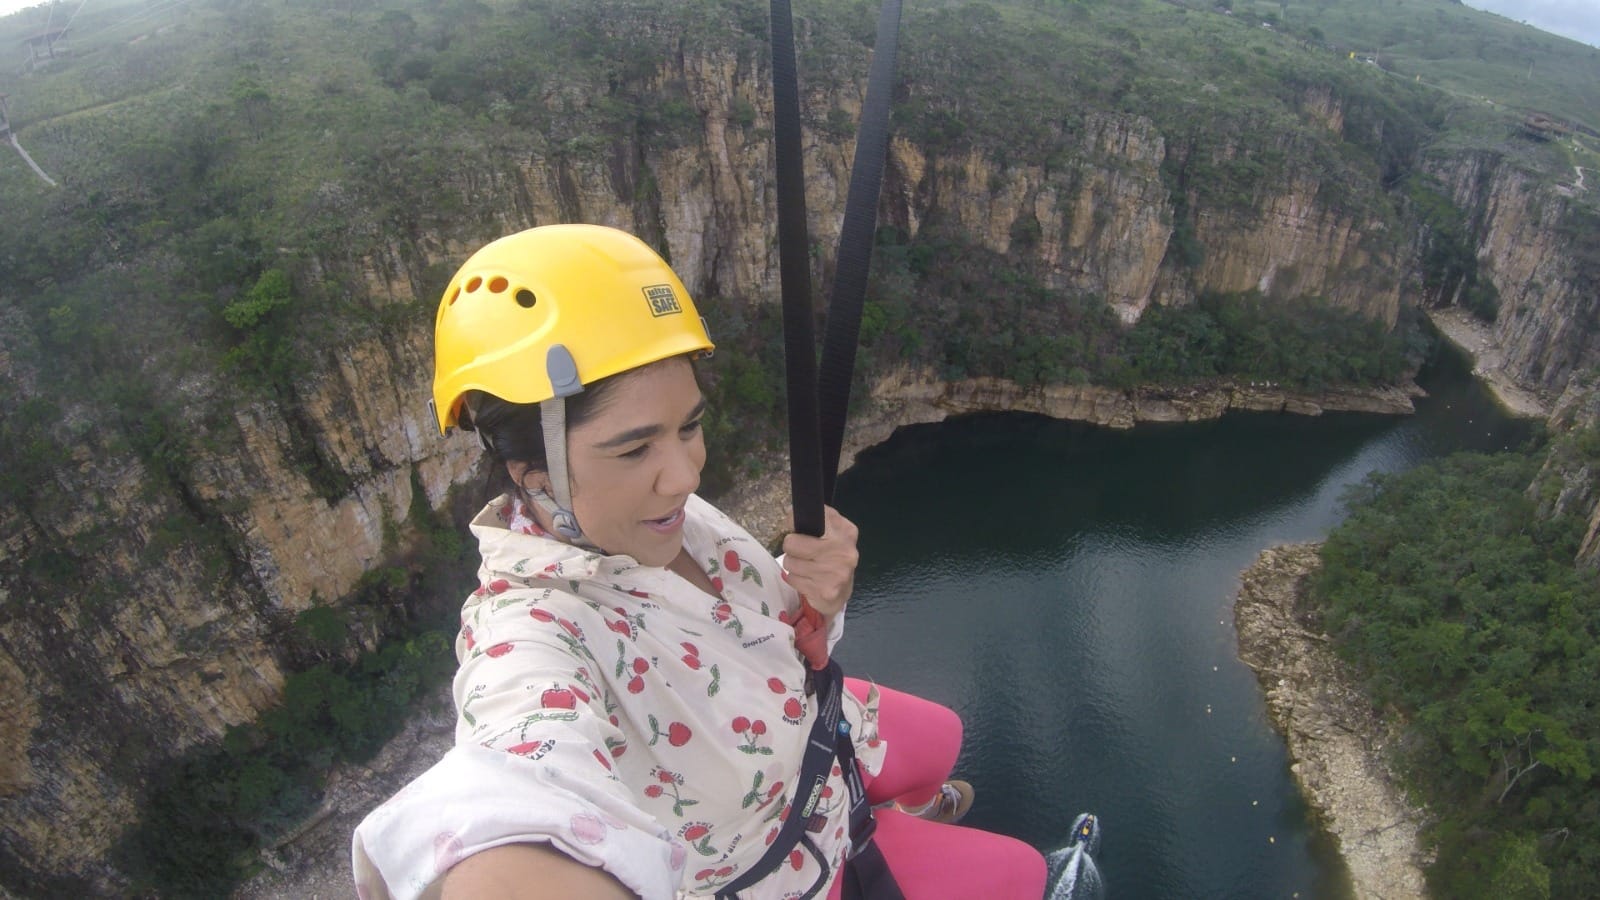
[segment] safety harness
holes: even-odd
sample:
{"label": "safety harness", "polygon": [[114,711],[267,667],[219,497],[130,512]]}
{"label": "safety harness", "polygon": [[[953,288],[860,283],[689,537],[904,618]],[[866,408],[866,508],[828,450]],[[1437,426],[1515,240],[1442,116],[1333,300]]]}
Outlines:
{"label": "safety harness", "polygon": [[[819,376],[812,316],[798,90],[791,9],[788,0],[771,0],[772,61],[779,248],[790,431],[791,481],[796,532],[821,537],[825,527],[824,505],[832,498],[841,447],[887,147],[888,119],[901,6],[899,0],[885,0],[881,9],[841,231]],[[807,831],[836,757],[848,786],[850,847],[845,864],[842,895],[847,900],[905,900],[872,836],[876,826],[856,761],[849,723],[840,714],[844,678],[837,662],[829,659],[820,614],[802,599],[801,618],[796,624],[796,643],[811,668],[810,679],[818,707],[789,813],[764,857],[716,896],[731,899],[775,870],[799,845],[818,861],[822,873],[803,897],[825,894],[832,877],[830,867]]]}
{"label": "safety harness", "polygon": [[849,818],[850,848],[845,864],[843,891],[844,900],[904,900],[881,852],[871,840],[876,825],[856,761],[849,723],[841,715],[843,675],[837,662],[830,660],[821,670],[813,670],[810,679],[817,700],[818,714],[809,736],[792,805],[776,837],[761,860],[717,893],[718,900],[733,900],[739,891],[754,885],[784,862],[796,846],[802,847],[820,864],[820,875],[802,897],[809,898],[825,895],[834,874],[827,860],[809,837],[814,820],[825,817],[815,812],[836,757],[839,763],[850,795]]}

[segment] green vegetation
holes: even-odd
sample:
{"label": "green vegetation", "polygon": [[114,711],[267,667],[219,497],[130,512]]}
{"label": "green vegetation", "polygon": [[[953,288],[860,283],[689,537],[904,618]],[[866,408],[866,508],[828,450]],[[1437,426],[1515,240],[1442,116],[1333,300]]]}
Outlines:
{"label": "green vegetation", "polygon": [[[1428,875],[1433,896],[1457,898],[1600,896],[1600,723],[1595,714],[1600,698],[1600,590],[1593,571],[1572,562],[1587,523],[1573,516],[1541,516],[1527,486],[1539,469],[1541,453],[1521,452],[1490,456],[1462,455],[1397,476],[1375,476],[1352,494],[1350,518],[1330,536],[1323,550],[1324,567],[1312,582],[1313,596],[1325,607],[1324,626],[1363,674],[1376,702],[1399,713],[1407,725],[1400,760],[1415,792],[1437,818],[1429,835],[1439,854]],[[1563,440],[1573,454],[1600,446],[1600,434],[1585,430]]]}
{"label": "green vegetation", "polygon": [[[217,425],[217,434],[174,426],[165,442],[127,442],[165,455],[153,467],[196,456],[195,443],[233,444],[231,410],[246,396],[279,406],[290,428],[291,453],[323,498],[338,499],[352,483],[294,411],[300,387],[351,342],[421,328],[450,267],[441,248],[477,244],[529,215],[521,163],[605,167],[644,236],[662,246],[661,200],[650,160],[700,140],[706,115],[680,77],[659,78],[661,61],[715,48],[751,71],[765,51],[765,8],[748,0],[613,0],[356,4],[341,0],[256,4],[211,0],[156,10],[131,1],[85,6],[55,61],[0,71],[17,133],[64,187],[51,191],[18,164],[0,165],[0,271],[18,363],[41,374],[35,392],[100,421],[132,391],[170,397],[182,384],[186,416]],[[1261,198],[1297,179],[1316,179],[1319,204],[1408,233],[1422,222],[1431,290],[1467,283],[1461,302],[1492,316],[1493,290],[1464,268],[1470,230],[1439,194],[1419,203],[1419,157],[1441,138],[1481,146],[1485,127],[1504,139],[1520,121],[1350,58],[1344,46],[1375,45],[1364,24],[1399,22],[1431,61],[1458,59],[1426,42],[1468,34],[1495,60],[1536,33],[1445,3],[1378,4],[1364,0],[1271,3],[1276,30],[1261,29],[1243,0],[1226,16],[1212,3],[972,0],[908,8],[894,127],[936,164],[975,149],[1001,167],[1038,166],[1068,189],[1085,169],[1125,165],[1093,140],[1110,121],[1137,121],[1165,142],[1160,169],[1174,211],[1169,265],[1196,272],[1208,255],[1194,227],[1199,216],[1253,216]],[[1309,384],[1387,368],[1374,363],[1300,373],[1218,363],[1205,348],[1169,354],[1172,335],[1128,337],[1099,296],[1060,296],[1038,264],[1041,225],[1025,214],[1011,225],[1014,252],[1004,260],[961,250],[962,275],[951,262],[900,258],[977,241],[935,221],[921,228],[915,246],[881,245],[868,323],[871,366],[906,359],[931,361],[944,371],[1004,374],[1026,383],[1247,374]],[[782,395],[760,297],[709,297],[719,337],[753,328],[707,368],[734,459],[765,437]],[[873,5],[862,0],[822,0],[802,7],[801,74],[815,91],[837,87],[865,71]],[[68,437],[34,421],[6,424],[0,468],[24,472],[41,447]],[[1540,78],[1572,70],[1570,102],[1592,104],[1597,65],[1557,40]],[[742,93],[731,101],[726,126],[743,140],[764,141],[756,106]],[[42,7],[0,21],[0,42],[39,30],[53,13]],[[817,134],[843,136],[849,115],[835,107],[805,110]],[[1212,330],[1189,314],[1156,313],[1163,323],[1207,341]],[[1419,27],[1435,8],[1443,6],[1449,29]]]}
{"label": "green vegetation", "polygon": [[428,631],[406,641],[393,642],[347,666],[321,663],[287,678],[282,704],[264,712],[256,723],[231,729],[220,747],[201,748],[167,766],[150,782],[138,825],[126,832],[115,852],[119,865],[134,879],[133,890],[168,897],[222,897],[258,864],[257,849],[297,824],[316,808],[326,768],[335,762],[364,762],[395,734],[422,701],[454,668],[450,631]]}
{"label": "green vegetation", "polygon": [[1498,314],[1498,294],[1493,284],[1479,274],[1477,257],[1464,215],[1437,187],[1417,174],[1407,177],[1407,191],[1415,214],[1426,230],[1420,257],[1423,290],[1431,303],[1447,306],[1458,299],[1461,305],[1485,322],[1493,322]]}
{"label": "green vegetation", "polygon": [[1329,386],[1391,384],[1418,366],[1423,350],[1415,330],[1397,334],[1357,314],[1308,299],[1291,307],[1251,293],[1240,295],[1206,295],[1194,307],[1149,309],[1127,336],[1129,368],[1137,381],[1157,381],[1218,375],[1283,382],[1287,385],[1316,391]]}
{"label": "green vegetation", "polygon": [[1486,100],[1527,111],[1535,110],[1600,131],[1600,82],[1595,81],[1595,67],[1600,64],[1600,49],[1534,29],[1458,2],[1416,0],[1237,0],[1231,4],[1235,17],[1271,23],[1275,29],[1329,52],[1369,60],[1395,76],[1439,87],[1449,93],[1482,103]]}
{"label": "green vegetation", "polygon": [[61,454],[46,426],[59,415],[46,400],[31,397],[10,415],[0,419],[0,459],[5,459],[5,465],[0,467],[0,501],[10,504],[18,504],[26,497],[32,496],[48,478]]}
{"label": "green vegetation", "polygon": [[701,492],[715,496],[760,473],[771,447],[787,445],[786,398],[783,382],[783,350],[781,309],[774,305],[743,306],[709,295],[698,300],[701,313],[711,324],[711,336],[717,348],[712,358],[696,363],[697,374],[709,402],[704,423],[708,460],[702,475]]}
{"label": "green vegetation", "polygon": [[[1281,382],[1286,387],[1314,390],[1343,385],[1391,384],[1418,366],[1427,346],[1415,321],[1395,330],[1307,296],[1288,304],[1256,294],[1205,294],[1193,307],[1150,307],[1132,328],[1124,327],[1101,299],[1046,288],[1024,265],[966,242],[926,233],[910,241],[893,228],[879,229],[872,296],[863,313],[863,352],[873,369],[904,361],[928,365],[953,378],[983,375],[1009,378],[1023,384],[1099,383],[1117,387],[1191,381],[1222,377]],[[943,336],[937,342],[923,337],[931,332]]]}
{"label": "green vegetation", "polygon": [[862,359],[868,372],[904,362],[927,365],[951,378],[988,375],[1012,378],[1025,385],[1064,381],[1074,367],[1098,373],[1115,360],[1123,330],[1113,311],[1100,299],[1050,290],[1024,265],[962,239],[927,229],[913,241],[894,228],[880,228],[868,295],[873,298],[863,311]]}

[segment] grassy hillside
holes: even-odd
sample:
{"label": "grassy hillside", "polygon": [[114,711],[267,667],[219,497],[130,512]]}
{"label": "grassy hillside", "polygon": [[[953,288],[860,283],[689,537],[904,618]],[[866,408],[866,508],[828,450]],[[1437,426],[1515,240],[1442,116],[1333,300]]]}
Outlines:
{"label": "grassy hillside", "polygon": [[1336,52],[1353,53],[1400,77],[1419,81],[1465,99],[1493,103],[1522,112],[1541,112],[1594,132],[1600,129],[1600,49],[1534,29],[1506,18],[1454,2],[1415,0],[1346,0],[1337,3],[1324,0],[1238,0],[1232,4],[1233,14],[1262,22]]}
{"label": "grassy hillside", "polygon": [[[1525,157],[1529,164],[1564,179],[1572,166],[1600,166],[1600,49],[1448,0],[1225,0],[1233,17],[1301,42],[1306,49],[1330,54],[1386,72],[1392,79],[1430,88],[1454,101],[1431,140],[1436,148],[1488,148]],[[1507,132],[1539,135],[1549,142],[1506,142]]]}

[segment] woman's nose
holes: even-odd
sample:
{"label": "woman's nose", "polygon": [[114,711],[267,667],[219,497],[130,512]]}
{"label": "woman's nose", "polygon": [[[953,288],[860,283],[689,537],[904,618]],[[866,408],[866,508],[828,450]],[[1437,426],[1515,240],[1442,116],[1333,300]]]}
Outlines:
{"label": "woman's nose", "polygon": [[701,467],[695,453],[691,442],[677,442],[658,477],[657,489],[660,494],[668,496],[692,493],[698,488]]}

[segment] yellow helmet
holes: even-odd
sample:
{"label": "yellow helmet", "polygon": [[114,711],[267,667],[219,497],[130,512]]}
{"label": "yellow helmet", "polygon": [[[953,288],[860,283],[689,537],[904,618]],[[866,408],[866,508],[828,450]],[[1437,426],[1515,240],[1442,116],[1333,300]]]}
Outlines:
{"label": "yellow helmet", "polygon": [[436,316],[433,408],[442,432],[458,424],[462,402],[468,391],[479,390],[513,403],[535,403],[576,393],[585,384],[675,355],[710,352],[714,348],[690,295],[665,261],[639,238],[616,229],[592,225],[550,225],[519,232],[487,244],[464,263],[445,290]]}

